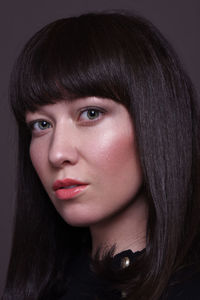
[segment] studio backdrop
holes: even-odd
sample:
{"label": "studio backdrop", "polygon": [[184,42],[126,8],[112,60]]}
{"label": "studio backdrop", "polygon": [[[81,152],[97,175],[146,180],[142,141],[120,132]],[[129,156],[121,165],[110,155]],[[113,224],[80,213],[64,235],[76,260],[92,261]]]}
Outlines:
{"label": "studio backdrop", "polygon": [[200,62],[199,58],[200,50],[200,0],[97,0],[36,0],[20,0],[16,1],[10,0],[2,0],[0,6],[0,33],[1,39],[0,72],[1,76],[0,85],[0,100],[1,142],[0,153],[1,163],[0,174],[1,178],[0,182],[1,186],[0,217],[0,295],[1,296],[6,274],[11,244],[11,237],[14,208],[14,202],[16,194],[15,176],[17,149],[17,138],[14,120],[10,112],[8,96],[9,78],[13,64],[24,44],[34,33],[46,24],[56,19],[75,15],[87,12],[95,12],[109,10],[126,10],[138,13],[152,21],[160,30],[172,44],[180,57],[184,66],[190,75],[199,94],[200,91]]}

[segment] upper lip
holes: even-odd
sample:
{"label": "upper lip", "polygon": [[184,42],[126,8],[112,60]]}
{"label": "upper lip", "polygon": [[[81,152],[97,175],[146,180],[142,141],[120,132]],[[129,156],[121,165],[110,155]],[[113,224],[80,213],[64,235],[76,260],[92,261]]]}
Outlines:
{"label": "upper lip", "polygon": [[53,190],[56,191],[57,189],[61,189],[60,188],[69,186],[74,185],[87,185],[88,183],[81,182],[77,180],[68,178],[61,180],[56,180],[53,185]]}

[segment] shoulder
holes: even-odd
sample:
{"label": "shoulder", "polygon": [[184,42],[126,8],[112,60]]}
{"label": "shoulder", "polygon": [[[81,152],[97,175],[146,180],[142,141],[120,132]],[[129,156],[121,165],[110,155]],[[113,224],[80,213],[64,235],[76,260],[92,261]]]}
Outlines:
{"label": "shoulder", "polygon": [[181,272],[177,279],[176,277],[169,286],[167,291],[167,295],[166,300],[199,300],[200,298],[200,271],[194,273],[194,268],[190,269],[187,269]]}

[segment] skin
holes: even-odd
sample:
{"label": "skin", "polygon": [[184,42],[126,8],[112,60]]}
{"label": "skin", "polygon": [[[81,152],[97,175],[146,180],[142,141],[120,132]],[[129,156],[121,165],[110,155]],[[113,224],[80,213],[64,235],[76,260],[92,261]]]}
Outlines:
{"label": "skin", "polygon": [[[50,199],[58,212],[67,223],[73,226],[89,226],[91,232],[93,244],[93,254],[100,245],[111,245],[116,242],[116,252],[129,248],[134,251],[143,249],[145,245],[146,225],[148,210],[144,195],[140,191],[143,179],[134,131],[133,123],[127,110],[123,105],[112,100],[92,97],[77,99],[72,101],[62,100],[53,104],[42,106],[35,112],[27,112],[26,121],[32,132],[32,138],[30,146],[30,156],[34,167]],[[57,179],[69,178],[88,183],[87,188],[72,199],[62,200],[57,198],[52,188],[53,184]]]}

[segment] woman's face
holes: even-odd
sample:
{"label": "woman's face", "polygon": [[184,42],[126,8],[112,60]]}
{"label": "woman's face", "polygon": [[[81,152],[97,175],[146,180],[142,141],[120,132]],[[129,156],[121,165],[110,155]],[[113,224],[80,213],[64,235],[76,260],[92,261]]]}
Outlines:
{"label": "woman's face", "polygon": [[65,221],[71,225],[76,226],[88,226],[100,223],[118,214],[136,200],[134,198],[142,184],[142,173],[136,145],[136,140],[131,119],[127,110],[123,105],[109,99],[105,99],[94,97],[89,97],[70,101],[60,101],[55,104],[51,104],[42,106],[35,112],[28,112],[26,116],[26,121],[32,129],[32,138],[30,146],[30,156],[34,167],[48,195],[56,209]]}

